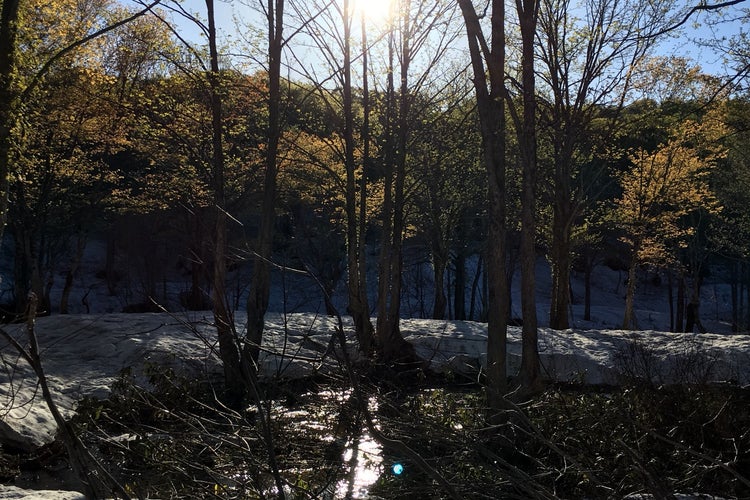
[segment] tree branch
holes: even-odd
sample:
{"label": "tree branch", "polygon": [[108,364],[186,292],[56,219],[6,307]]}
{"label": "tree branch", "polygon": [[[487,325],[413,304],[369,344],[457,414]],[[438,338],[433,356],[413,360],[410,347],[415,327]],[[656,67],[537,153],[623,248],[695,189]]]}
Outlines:
{"label": "tree branch", "polygon": [[105,27],[85,37],[74,42],[62,49],[50,58],[34,76],[31,80],[29,84],[19,96],[19,101],[24,102],[40,83],[42,78],[51,68],[54,63],[74,50],[99,37],[124,25],[144,15],[152,10],[157,5],[162,1],[156,0],[143,9],[135,13],[129,17],[121,20],[111,25]]}
{"label": "tree branch", "polygon": [[711,5],[703,4],[697,5],[691,8],[681,21],[671,26],[665,28],[657,32],[638,37],[642,40],[655,38],[679,28],[685,24],[694,13],[701,11],[711,11],[739,4],[745,2],[745,0],[730,0],[717,4]]}

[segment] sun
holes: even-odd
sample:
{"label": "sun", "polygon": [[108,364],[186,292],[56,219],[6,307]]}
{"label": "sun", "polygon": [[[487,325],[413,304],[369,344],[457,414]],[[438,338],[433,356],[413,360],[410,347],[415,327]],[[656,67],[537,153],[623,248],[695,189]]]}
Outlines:
{"label": "sun", "polygon": [[391,15],[391,11],[396,0],[353,0],[355,14],[359,17],[364,14],[368,22],[378,25],[382,25],[387,23]]}

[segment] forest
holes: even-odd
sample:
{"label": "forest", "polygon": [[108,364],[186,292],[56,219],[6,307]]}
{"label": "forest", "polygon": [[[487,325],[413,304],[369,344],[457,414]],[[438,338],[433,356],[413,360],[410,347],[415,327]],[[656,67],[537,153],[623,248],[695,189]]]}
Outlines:
{"label": "forest", "polygon": [[[284,308],[304,299],[286,290],[295,275],[312,282],[329,318],[351,318],[351,335],[342,324],[326,350],[341,356],[337,390],[348,395],[345,414],[385,447],[406,454],[422,475],[413,482],[434,485],[416,496],[466,498],[462,485],[489,481],[499,461],[505,468],[487,498],[613,497],[646,491],[662,499],[685,487],[734,496],[750,492],[750,481],[739,474],[750,458],[749,437],[721,434],[750,425],[747,404],[725,421],[726,410],[747,402],[747,388],[653,388],[631,400],[627,389],[606,397],[596,390],[547,387],[539,356],[539,325],[562,331],[572,328],[572,274],[584,277],[584,319],[591,319],[592,286],[602,267],[625,275],[620,329],[640,330],[634,304],[640,286],[652,279],[666,284],[670,332],[706,332],[701,320],[701,287],[708,276],[719,279],[731,289],[731,333],[750,331],[750,102],[747,88],[750,51],[742,25],[749,17],[742,0],[688,3],[665,0],[393,0],[377,9],[360,0],[265,0],[234,2],[75,0],[3,0],[0,21],[0,311],[5,324],[31,324],[37,315],[210,312],[222,374],[220,387],[204,393],[160,370],[151,373],[153,394],[132,386],[125,375],[115,398],[78,411],[80,420],[138,405],[145,425],[194,426],[252,427],[262,456],[249,486],[215,486],[212,495],[223,498],[318,498],[319,478],[289,479],[277,439],[289,431],[274,417],[278,399],[306,400],[304,387],[260,380],[259,367],[275,291],[284,290]],[[407,316],[486,323],[486,367],[469,388],[424,372],[425,362],[401,333],[399,321]],[[652,405],[672,410],[683,403],[700,415],[666,436],[657,415],[624,432],[619,458],[585,448],[609,433],[584,444],[550,424],[565,413],[584,428],[601,417],[603,425],[626,426],[617,415],[645,415]],[[130,479],[101,475],[81,482],[86,497],[207,497],[205,486],[179,486],[177,464],[153,490]],[[466,427],[462,443],[436,442],[417,453],[385,432],[420,433],[427,414],[449,428]],[[86,445],[75,437],[93,424],[80,423],[63,441],[73,469],[85,477]],[[679,449],[684,458],[652,470],[637,434],[644,429],[657,454]],[[507,368],[507,340],[510,327],[520,328],[523,349],[517,374]],[[720,420],[724,426],[694,448],[674,436]],[[550,269],[549,308],[541,316],[537,306],[538,261]],[[158,408],[180,402],[180,390],[202,405],[199,417],[186,407],[175,422]],[[387,392],[390,408],[375,427],[366,395]],[[445,449],[465,454],[467,466],[441,475]],[[228,455],[223,451],[187,477],[198,485]],[[396,381],[403,376],[411,384],[439,385],[442,392],[412,393]],[[380,496],[414,494],[389,478]],[[96,293],[118,298],[117,308],[93,306]],[[79,275],[95,273],[99,288],[81,289]],[[151,448],[120,462],[159,460]],[[605,398],[623,411],[594,416]],[[421,419],[402,420],[396,407],[411,408]],[[92,251],[101,257],[97,269],[85,269]],[[44,360],[30,351],[29,363],[41,370]],[[738,450],[733,461],[726,457],[729,441]],[[13,335],[1,330],[6,345],[16,345]],[[520,289],[520,303],[512,303],[512,288]],[[619,478],[617,487],[603,479],[610,473]],[[608,467],[593,473],[596,457]]]}

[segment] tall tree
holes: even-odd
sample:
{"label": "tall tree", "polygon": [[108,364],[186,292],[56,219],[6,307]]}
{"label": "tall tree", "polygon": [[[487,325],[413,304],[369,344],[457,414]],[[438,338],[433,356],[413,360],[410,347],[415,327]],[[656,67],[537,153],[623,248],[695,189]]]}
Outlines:
{"label": "tall tree", "polygon": [[521,223],[521,294],[523,323],[522,332],[522,356],[519,378],[520,384],[525,391],[536,391],[541,383],[540,363],[538,351],[538,331],[535,290],[536,253],[535,249],[536,229],[535,211],[536,203],[537,157],[536,99],[535,46],[540,0],[516,0],[516,11],[520,25],[521,47],[521,91],[522,113],[512,112],[516,126],[522,170]]}
{"label": "tall tree", "polygon": [[[9,180],[13,158],[13,136],[21,106],[37,87],[42,79],[58,60],[105,34],[151,11],[161,0],[156,0],[137,12],[129,14],[98,29],[93,28],[75,38],[66,40],[67,45],[56,47],[56,51],[25,55],[33,58],[40,62],[36,67],[19,67],[18,37],[21,26],[19,19],[20,7],[26,5],[17,0],[3,0],[0,12],[0,238],[7,220]],[[29,76],[28,80],[22,83],[16,78],[20,72]],[[78,27],[85,25],[83,18],[76,18]],[[47,3],[46,8],[58,8],[56,4]],[[92,6],[80,4],[78,7],[86,8]],[[55,35],[49,32],[44,32],[44,36]]]}
{"label": "tall tree", "polygon": [[[369,157],[369,131],[358,136],[355,118],[355,100],[353,78],[353,59],[362,59],[363,85],[367,82],[368,61],[367,30],[363,12],[361,54],[352,54],[356,49],[353,27],[355,22],[355,3],[351,0],[344,0],[342,5],[325,2],[322,6],[316,3],[296,5],[298,17],[308,20],[308,33],[320,51],[333,81],[337,84],[333,93],[320,82],[315,82],[315,90],[331,108],[331,113],[343,114],[343,122],[339,130],[328,139],[329,145],[341,159],[345,172],[343,183],[346,223],[346,247],[348,310],[353,319],[360,350],[369,354],[374,346],[374,342],[366,280],[367,265],[365,253],[367,180],[364,174],[366,158],[357,163],[357,154]],[[369,129],[369,90],[363,88],[363,99],[368,100],[362,115],[364,122],[360,131]],[[306,76],[313,81],[315,77],[311,69]]]}
{"label": "tall tree", "polygon": [[697,211],[717,212],[720,208],[708,183],[708,174],[725,152],[717,140],[724,135],[724,128],[720,121],[706,116],[701,121],[685,120],[674,131],[668,140],[653,151],[638,148],[629,155],[632,167],[618,175],[623,194],[615,201],[614,216],[625,232],[625,241],[631,246],[631,259],[628,281],[623,327],[629,329],[638,327],[634,312],[634,300],[637,281],[637,269],[644,263],[661,263],[669,256],[668,249],[678,247],[697,229],[684,224],[686,216]]}
{"label": "tall tree", "polygon": [[268,309],[271,283],[271,264],[277,196],[277,174],[278,170],[277,159],[282,132],[281,109],[281,61],[284,44],[283,33],[285,0],[267,0],[265,11],[267,26],[268,56],[268,119],[264,182],[259,233],[256,243],[252,282],[247,303],[248,320],[245,346],[246,360],[252,364],[251,371],[256,369],[263,337],[264,317]]}
{"label": "tall tree", "polygon": [[[406,186],[413,113],[419,112],[419,107],[414,105],[416,98],[433,78],[439,62],[454,41],[456,32],[452,29],[455,7],[453,3],[422,0],[403,0],[396,3],[398,14],[395,18],[388,36],[388,69],[385,93],[385,135],[382,160],[384,188],[382,219],[381,249],[378,266],[378,291],[376,340],[379,352],[384,360],[416,359],[413,349],[402,337],[400,327],[404,238],[408,222],[406,216]],[[414,63],[421,57],[424,61],[416,77]],[[438,39],[430,40],[438,26],[442,27]],[[396,68],[399,79],[398,88],[395,82]]]}
{"label": "tall tree", "polygon": [[487,394],[488,406],[494,411],[500,411],[504,406],[503,401],[507,386],[506,354],[507,346],[508,290],[506,272],[506,234],[507,230],[505,188],[506,170],[506,124],[505,103],[507,96],[505,85],[505,5],[503,0],[492,0],[490,43],[486,39],[479,18],[471,0],[458,0],[467,31],[482,141],[483,155],[488,181],[488,213],[489,223],[487,239],[488,309],[487,378]]}
{"label": "tall tree", "polygon": [[[569,329],[570,273],[574,243],[572,236],[586,209],[586,201],[590,199],[597,174],[582,171],[596,146],[595,136],[612,134],[620,118],[620,111],[631,88],[631,81],[644,57],[658,39],[650,35],[663,28],[672,0],[661,0],[655,3],[638,0],[584,0],[578,4],[565,0],[542,0],[539,21],[539,59],[545,71],[540,71],[540,113],[543,125],[541,133],[551,146],[550,199],[553,212],[549,256],[552,272],[552,296],[550,304],[549,325],[556,329]],[[607,108],[606,116],[597,112],[603,107]]]}
{"label": "tall tree", "polygon": [[246,390],[246,381],[243,375],[240,360],[240,349],[236,338],[233,318],[226,294],[227,240],[227,201],[225,191],[225,161],[223,141],[224,124],[220,77],[219,54],[217,44],[215,8],[213,0],[206,0],[208,23],[207,29],[210,64],[208,75],[209,104],[211,113],[213,199],[215,214],[213,288],[213,309],[224,373],[226,392],[231,404],[235,405],[242,401]]}
{"label": "tall tree", "polygon": [[440,100],[440,105],[429,106],[414,133],[414,140],[410,149],[414,158],[413,174],[416,184],[413,199],[414,210],[417,214],[418,231],[425,235],[424,242],[430,253],[433,271],[434,295],[432,314],[433,319],[443,319],[447,317],[448,309],[445,276],[453,252],[456,271],[455,278],[455,319],[465,319],[465,308],[461,308],[461,298],[466,292],[466,278],[460,278],[467,256],[477,251],[472,242],[483,238],[478,232],[477,219],[485,213],[486,185],[484,166],[481,162],[481,146],[476,123],[475,103],[466,99],[468,80],[457,79],[446,91],[445,97]]}

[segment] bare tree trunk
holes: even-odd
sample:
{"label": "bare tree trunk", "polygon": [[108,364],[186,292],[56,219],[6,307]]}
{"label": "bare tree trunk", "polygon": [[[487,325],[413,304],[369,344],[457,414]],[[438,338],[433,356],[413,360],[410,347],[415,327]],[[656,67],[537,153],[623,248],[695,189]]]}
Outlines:
{"label": "bare tree trunk", "polygon": [[571,246],[570,221],[571,216],[567,208],[570,200],[564,199],[565,194],[558,192],[559,186],[556,190],[556,200],[553,208],[554,214],[553,218],[551,259],[552,275],[552,293],[550,309],[550,328],[561,330],[569,329],[570,321],[568,314],[570,303],[570,275],[572,250]]}
{"label": "bare tree trunk", "polygon": [[681,267],[678,276],[677,305],[675,319],[675,332],[684,332],[685,304],[685,282],[684,271]]}
{"label": "bare tree trunk", "polygon": [[454,318],[457,320],[466,320],[466,302],[465,298],[466,292],[466,260],[465,251],[463,248],[459,248],[453,259],[455,270],[455,279],[454,283],[455,287],[454,314]]}
{"label": "bare tree trunk", "polygon": [[487,310],[488,332],[487,359],[487,399],[493,420],[505,406],[504,397],[507,390],[506,351],[508,304],[508,291],[506,273],[506,232],[505,165],[506,126],[504,102],[506,98],[504,83],[505,59],[505,9],[503,0],[492,0],[490,53],[483,53],[482,47],[487,47],[479,19],[471,0],[458,0],[466,26],[479,114],[484,160],[488,178],[489,223],[487,241]]}
{"label": "bare tree trunk", "polygon": [[235,334],[234,323],[226,297],[226,261],[227,227],[223,141],[223,115],[219,75],[219,68],[214,7],[214,0],[205,0],[208,14],[208,33],[210,56],[209,89],[212,120],[212,141],[213,155],[212,164],[215,219],[213,270],[213,313],[218,336],[220,353],[224,369],[225,389],[227,398],[230,405],[237,407],[245,397],[246,389],[241,370],[239,348]]}
{"label": "bare tree trunk", "polygon": [[433,319],[444,319],[446,314],[447,300],[445,293],[445,273],[447,265],[447,260],[441,252],[433,247],[432,255],[433,269],[434,293],[434,298],[432,316]]}
{"label": "bare tree trunk", "polygon": [[688,311],[692,310],[693,319],[693,325],[690,325],[689,329],[685,329],[689,332],[693,332],[693,326],[697,326],[700,333],[706,333],[706,330],[700,318],[700,292],[703,280],[700,274],[700,266],[697,266],[693,272],[693,289],[690,303],[688,306]]}
{"label": "bare tree trunk", "polygon": [[[345,123],[344,130],[346,181],[345,197],[346,203],[349,313],[352,315],[361,352],[368,354],[372,351],[373,332],[369,316],[369,309],[363,276],[366,272],[363,248],[364,242],[363,226],[358,222],[357,201],[357,190],[355,174],[355,159],[354,118],[351,73],[351,31],[353,20],[350,0],[344,0],[343,8],[344,26],[343,103]],[[367,74],[366,56],[367,48],[364,44],[363,51],[365,58],[363,65],[363,75],[366,82]],[[366,43],[366,32],[363,24],[363,42]],[[359,202],[364,206],[364,196]],[[360,183],[365,184],[364,174]],[[365,191],[361,185],[360,194]],[[359,216],[363,215],[360,209]]]}
{"label": "bare tree trunk", "polygon": [[[378,315],[376,329],[377,345],[381,358],[386,362],[413,363],[419,361],[413,346],[404,340],[400,331],[400,317],[403,261],[403,244],[405,200],[404,190],[406,177],[406,150],[408,135],[408,121],[410,102],[408,83],[408,72],[411,62],[409,4],[403,7],[401,21],[403,25],[401,31],[400,76],[401,80],[397,114],[395,110],[395,100],[396,96],[392,70],[388,76],[388,102],[387,119],[390,124],[397,123],[390,127],[386,155],[386,186],[383,207],[384,220],[382,249],[380,258]],[[393,31],[389,43],[389,62],[393,68],[394,52]]]}
{"label": "bare tree trunk", "polygon": [[[535,268],[536,260],[535,243],[536,231],[535,216],[537,164],[536,121],[536,104],[534,62],[534,47],[539,5],[539,0],[516,0],[516,4],[521,31],[522,47],[522,75],[523,119],[517,128],[520,132],[519,141],[523,173],[522,185],[521,278],[523,326],[522,333],[522,356],[519,379],[523,392],[537,392],[541,387],[541,377],[538,347],[537,317],[535,291]],[[566,283],[564,293],[567,293],[568,287]]]}
{"label": "bare tree trunk", "polygon": [[675,332],[675,316],[673,284],[673,273],[671,268],[667,268],[668,286],[668,301],[669,305],[670,327],[670,332]]}
{"label": "bare tree trunk", "polygon": [[474,322],[475,318],[476,302],[476,298],[480,282],[480,278],[482,274],[483,255],[480,253],[477,260],[477,264],[472,282],[470,300],[470,306],[468,319]]}
{"label": "bare tree trunk", "polygon": [[584,321],[591,321],[591,280],[594,264],[594,260],[587,257],[585,260],[584,281],[585,286],[584,313]]}
{"label": "bare tree trunk", "polygon": [[628,281],[626,291],[626,298],[623,325],[623,329],[633,329],[637,328],[637,321],[634,314],[634,298],[636,289],[637,279],[638,255],[640,251],[641,242],[637,241],[633,243],[632,255],[630,267],[628,273]]}
{"label": "bare tree trunk", "polygon": [[732,315],[732,332],[736,332],[740,331],[739,326],[739,305],[740,299],[738,291],[739,291],[739,277],[741,270],[739,262],[731,262],[731,293]]}
{"label": "bare tree trunk", "polygon": [[65,281],[61,296],[60,305],[60,314],[68,314],[69,310],[68,304],[74,278],[82,260],[84,251],[86,246],[86,236],[83,234],[78,234],[75,254],[66,275]]}
{"label": "bare tree trunk", "polygon": [[363,52],[362,57],[362,64],[363,120],[361,132],[362,150],[362,171],[360,185],[358,258],[357,268],[358,272],[360,302],[362,309],[362,320],[363,324],[362,337],[370,343],[369,349],[371,352],[374,342],[374,329],[370,317],[370,309],[367,291],[367,270],[366,247],[367,223],[367,175],[369,167],[370,157],[370,116],[371,108],[370,104],[368,68],[368,54],[367,29],[363,10],[361,21],[361,31]]}
{"label": "bare tree trunk", "polygon": [[254,259],[252,283],[247,304],[248,319],[245,350],[248,359],[251,363],[250,369],[255,370],[259,356],[264,327],[264,317],[269,305],[270,289],[270,263],[274,230],[277,189],[277,158],[281,133],[280,104],[281,96],[280,81],[281,59],[283,44],[282,36],[284,0],[268,0],[266,10],[268,25],[269,85],[267,145],[260,227]]}

